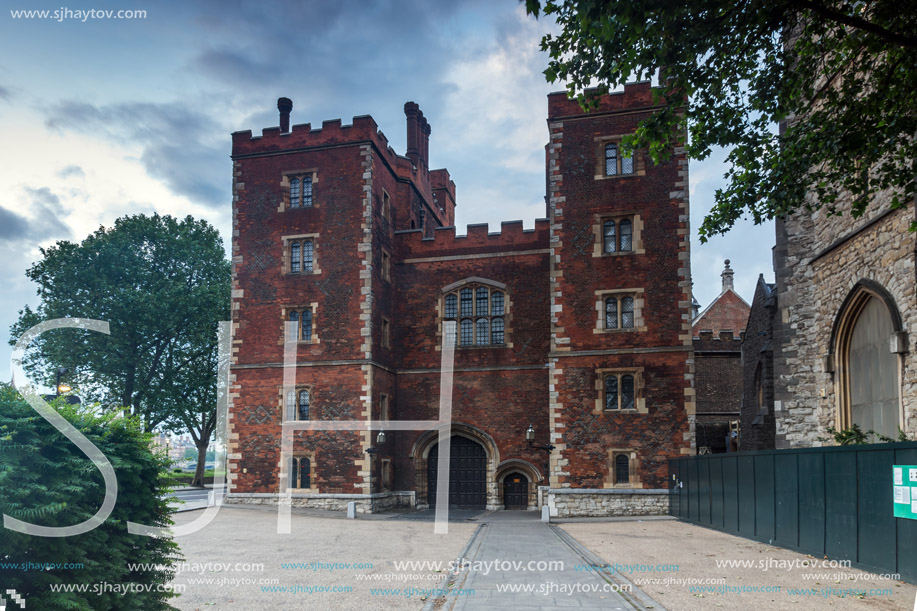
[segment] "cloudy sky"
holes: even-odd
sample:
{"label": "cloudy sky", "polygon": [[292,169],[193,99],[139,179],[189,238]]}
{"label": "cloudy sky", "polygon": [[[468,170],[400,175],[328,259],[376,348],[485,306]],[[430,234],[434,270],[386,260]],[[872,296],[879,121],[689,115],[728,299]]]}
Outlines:
{"label": "cloudy sky", "polygon": [[[294,100],[292,123],[321,124],[321,120],[371,114],[399,153],[405,150],[403,103],[416,100],[431,124],[430,167],[447,167],[458,187],[457,225],[461,234],[466,224],[521,219],[528,228],[543,214],[546,93],[563,87],[544,82],[545,56],[537,50],[540,38],[553,24],[528,18],[516,0],[431,2],[419,0],[293,0],[269,2],[136,0],[53,3],[43,0],[13,0],[0,15],[0,211],[0,380],[9,380],[9,329],[23,305],[37,303],[34,288],[24,272],[40,255],[39,249],[60,240],[79,240],[122,215],[136,213],[189,214],[211,221],[221,232],[228,249],[230,232],[230,132],[277,125],[276,99],[284,95]],[[759,272],[771,281],[772,224],[756,227],[749,222],[704,245],[692,243],[692,265],[696,297],[704,307],[719,293],[723,259],[731,258],[738,292],[749,301]],[[695,232],[723,178],[722,153],[691,165],[692,228]],[[15,18],[18,9],[59,11],[64,3],[69,10],[146,10],[142,19]]]}

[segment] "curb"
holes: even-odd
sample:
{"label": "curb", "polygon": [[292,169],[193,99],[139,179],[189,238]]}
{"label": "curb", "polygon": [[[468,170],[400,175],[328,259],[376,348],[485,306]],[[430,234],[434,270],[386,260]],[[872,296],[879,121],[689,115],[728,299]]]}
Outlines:
{"label": "curb", "polygon": [[611,584],[623,587],[628,586],[630,591],[618,591],[617,593],[637,610],[642,611],[650,610],[657,611],[667,611],[665,607],[636,586],[628,579],[616,571],[608,571],[604,569],[609,564],[594,554],[570,535],[564,531],[552,525],[551,530],[578,555],[584,559],[587,564],[597,567],[603,567],[602,570],[597,570],[594,574]]}

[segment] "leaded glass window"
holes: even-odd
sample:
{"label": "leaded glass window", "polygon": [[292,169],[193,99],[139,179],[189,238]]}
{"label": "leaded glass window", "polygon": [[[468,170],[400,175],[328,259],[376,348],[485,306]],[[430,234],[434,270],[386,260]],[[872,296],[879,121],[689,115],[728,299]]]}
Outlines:
{"label": "leaded glass window", "polygon": [[618,174],[617,156],[618,150],[616,144],[607,144],[605,147],[605,176],[612,176]]}
{"label": "leaded glass window", "polygon": [[303,242],[303,271],[311,273],[313,272],[314,260],[314,245],[312,240],[307,240]]}
{"label": "leaded glass window", "polygon": [[489,324],[489,319],[485,318],[478,318],[476,322],[476,345],[488,345],[490,341]]}
{"label": "leaded glass window", "polygon": [[631,375],[624,375],[621,379],[621,408],[627,410],[634,409],[635,405],[635,398],[634,377]]}
{"label": "leaded glass window", "polygon": [[502,316],[504,313],[504,293],[497,291],[493,291],[491,295],[492,305],[491,314],[495,316]]}
{"label": "leaded glass window", "polygon": [[290,390],[287,394],[286,399],[286,413],[285,420],[295,420],[296,410],[295,412],[296,404],[296,395],[295,391]]}
{"label": "leaded glass window", "polygon": [[313,204],[313,180],[311,176],[307,176],[302,179],[302,205],[305,207],[311,207]]}
{"label": "leaded glass window", "polygon": [[621,328],[634,328],[634,297],[626,296],[621,299]]}
{"label": "leaded glass window", "polygon": [[612,220],[606,220],[603,225],[603,237],[604,235],[603,250],[606,253],[617,252],[616,233],[616,223]]}
{"label": "leaded glass window", "polygon": [[461,322],[461,345],[468,346],[473,344],[473,324],[471,319],[463,319]]}
{"label": "leaded glass window", "polygon": [[295,208],[300,206],[301,188],[301,183],[299,178],[293,178],[290,182],[290,206]]}
{"label": "leaded glass window", "polygon": [[300,242],[292,242],[290,249],[290,265],[291,263],[290,271],[293,273],[298,273],[301,268],[301,246]]}
{"label": "leaded glass window", "polygon": [[312,310],[304,310],[302,314],[301,323],[301,337],[302,341],[311,342],[312,336]]}
{"label": "leaded glass window", "polygon": [[310,402],[310,394],[308,390],[300,390],[298,397],[298,405],[297,420],[309,420]]}
{"label": "leaded glass window", "polygon": [[618,378],[614,375],[607,375],[604,380],[605,384],[605,410],[616,410],[619,408],[618,385]]}
{"label": "leaded glass window", "polygon": [[633,227],[631,219],[624,219],[620,221],[620,250],[625,252],[633,250]]}
{"label": "leaded glass window", "polygon": [[461,316],[473,316],[473,302],[472,300],[473,292],[471,288],[465,288],[460,292],[461,302]]}
{"label": "leaded glass window", "polygon": [[618,329],[618,303],[617,298],[611,297],[605,300],[605,329]]}
{"label": "leaded glass window", "polygon": [[492,339],[491,344],[498,345],[504,344],[504,318],[496,317],[492,321]]}
{"label": "leaded glass window", "polygon": [[633,153],[630,155],[621,157],[621,174],[634,174],[634,160]]}
{"label": "leaded glass window", "polygon": [[481,316],[485,316],[489,314],[488,301],[488,289],[484,287],[479,287],[476,291],[476,315]]}
{"label": "leaded glass window", "polygon": [[454,294],[448,294],[445,298],[445,318],[457,318],[457,296]]}

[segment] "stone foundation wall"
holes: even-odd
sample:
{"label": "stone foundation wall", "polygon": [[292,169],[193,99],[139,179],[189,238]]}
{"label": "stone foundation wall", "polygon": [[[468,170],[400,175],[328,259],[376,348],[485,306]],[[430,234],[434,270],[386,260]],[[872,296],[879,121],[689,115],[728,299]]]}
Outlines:
{"label": "stone foundation wall", "polygon": [[669,491],[665,489],[625,489],[547,489],[543,495],[552,517],[590,517],[666,515],[669,510]]}
{"label": "stone foundation wall", "polygon": [[[291,501],[292,507],[345,512],[349,502],[356,502],[356,513],[376,513],[395,508],[413,508],[415,504],[415,493],[411,491],[399,491],[397,492],[377,493],[371,496],[366,494],[291,494]],[[231,493],[224,497],[224,504],[247,504],[276,506],[278,502],[278,495],[269,493]]]}

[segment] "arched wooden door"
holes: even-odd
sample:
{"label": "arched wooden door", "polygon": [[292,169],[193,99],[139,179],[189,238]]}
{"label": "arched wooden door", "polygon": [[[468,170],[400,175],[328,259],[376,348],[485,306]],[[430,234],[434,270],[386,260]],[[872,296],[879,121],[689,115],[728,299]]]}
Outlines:
{"label": "arched wooden door", "polygon": [[529,480],[526,476],[518,472],[508,474],[504,479],[503,488],[504,508],[507,510],[526,510],[528,506]]}
{"label": "arched wooden door", "polygon": [[[449,503],[450,507],[477,508],[486,508],[486,452],[481,444],[462,436],[452,436],[451,441]],[[439,445],[435,444],[428,455],[428,502],[432,508],[436,501],[436,488],[438,469],[438,455]]]}

